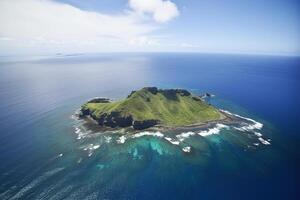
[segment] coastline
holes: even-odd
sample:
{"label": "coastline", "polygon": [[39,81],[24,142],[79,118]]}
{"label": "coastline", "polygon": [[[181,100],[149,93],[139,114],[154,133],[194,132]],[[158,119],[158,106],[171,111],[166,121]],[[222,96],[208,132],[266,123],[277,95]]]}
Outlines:
{"label": "coastline", "polygon": [[128,127],[114,127],[114,128],[106,126],[100,126],[95,119],[94,119],[90,116],[88,116],[80,117],[78,113],[75,114],[76,117],[84,121],[83,126],[88,130],[92,132],[110,132],[115,133],[115,132],[127,134],[133,134],[146,131],[157,131],[164,132],[169,131],[180,132],[184,132],[196,129],[206,129],[211,128],[217,125],[217,124],[230,125],[237,125],[244,121],[244,119],[236,116],[225,111],[218,109],[218,110],[222,115],[221,119],[198,123],[182,126],[170,126],[159,124],[145,129],[139,130],[134,129],[132,126]]}
{"label": "coastline", "polygon": [[153,127],[151,127],[147,130],[162,131],[188,131],[194,129],[205,129],[210,128],[218,124],[230,125],[234,125],[238,124],[243,121],[239,118],[233,115],[231,115],[223,111],[218,109],[219,111],[223,116],[222,118],[218,120],[214,120],[205,122],[192,124],[183,126],[172,127],[164,126],[157,125]]}

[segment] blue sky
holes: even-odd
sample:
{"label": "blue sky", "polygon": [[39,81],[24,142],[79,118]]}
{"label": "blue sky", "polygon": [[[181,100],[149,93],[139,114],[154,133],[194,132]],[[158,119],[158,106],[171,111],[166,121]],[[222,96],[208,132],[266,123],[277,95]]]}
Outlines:
{"label": "blue sky", "polygon": [[1,0],[0,5],[0,55],[21,54],[85,53],[106,52],[142,52],[146,51],[165,52],[201,52],[263,54],[300,55],[300,3],[295,0],[270,0],[266,1],[258,0],[245,1],[237,0],[116,0],[27,0],[22,1],[14,0]]}

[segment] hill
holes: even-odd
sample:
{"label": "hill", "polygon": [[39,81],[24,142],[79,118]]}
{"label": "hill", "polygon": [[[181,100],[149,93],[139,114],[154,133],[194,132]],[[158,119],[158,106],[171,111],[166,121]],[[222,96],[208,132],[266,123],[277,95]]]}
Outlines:
{"label": "hill", "polygon": [[113,102],[105,98],[96,98],[89,101],[81,107],[81,116],[89,116],[98,122],[99,126],[116,127],[129,127],[131,126],[135,129],[144,129],[156,125],[171,127],[177,127],[190,125],[198,123],[203,123],[215,120],[218,120],[222,118],[222,114],[217,109],[203,101],[200,97],[192,95],[189,91],[181,89],[170,89],[164,90],[153,87],[146,87],[136,91],[134,91],[125,99]]}

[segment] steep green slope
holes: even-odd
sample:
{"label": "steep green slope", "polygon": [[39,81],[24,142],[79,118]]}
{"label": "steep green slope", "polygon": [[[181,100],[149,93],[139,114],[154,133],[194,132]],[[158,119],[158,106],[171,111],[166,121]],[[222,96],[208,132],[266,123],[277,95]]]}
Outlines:
{"label": "steep green slope", "polygon": [[98,121],[99,124],[114,127],[119,126],[124,127],[132,125],[137,129],[143,129],[159,123],[159,124],[169,126],[183,126],[198,123],[202,123],[213,120],[217,120],[221,118],[220,112],[212,106],[209,105],[203,101],[198,97],[191,95],[188,91],[179,89],[163,90],[159,90],[156,88],[153,87],[149,88],[144,88],[140,90],[132,92],[126,99],[114,102],[89,102],[83,105],[81,110],[84,115],[89,115],[93,118]]}

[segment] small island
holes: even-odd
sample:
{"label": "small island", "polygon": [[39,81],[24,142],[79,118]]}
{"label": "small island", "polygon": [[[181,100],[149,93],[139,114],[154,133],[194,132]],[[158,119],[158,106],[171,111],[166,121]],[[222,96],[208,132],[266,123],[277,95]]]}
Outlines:
{"label": "small island", "polygon": [[112,101],[107,98],[95,98],[82,105],[79,116],[82,118],[89,118],[96,122],[100,127],[107,128],[132,128],[135,130],[140,130],[152,127],[159,127],[172,128],[185,127],[199,125],[205,125],[214,122],[227,120],[227,115],[206,102],[199,96],[194,95],[188,91],[183,89],[159,89],[155,87],[146,87],[136,91],[133,91],[124,99],[117,101]]}

